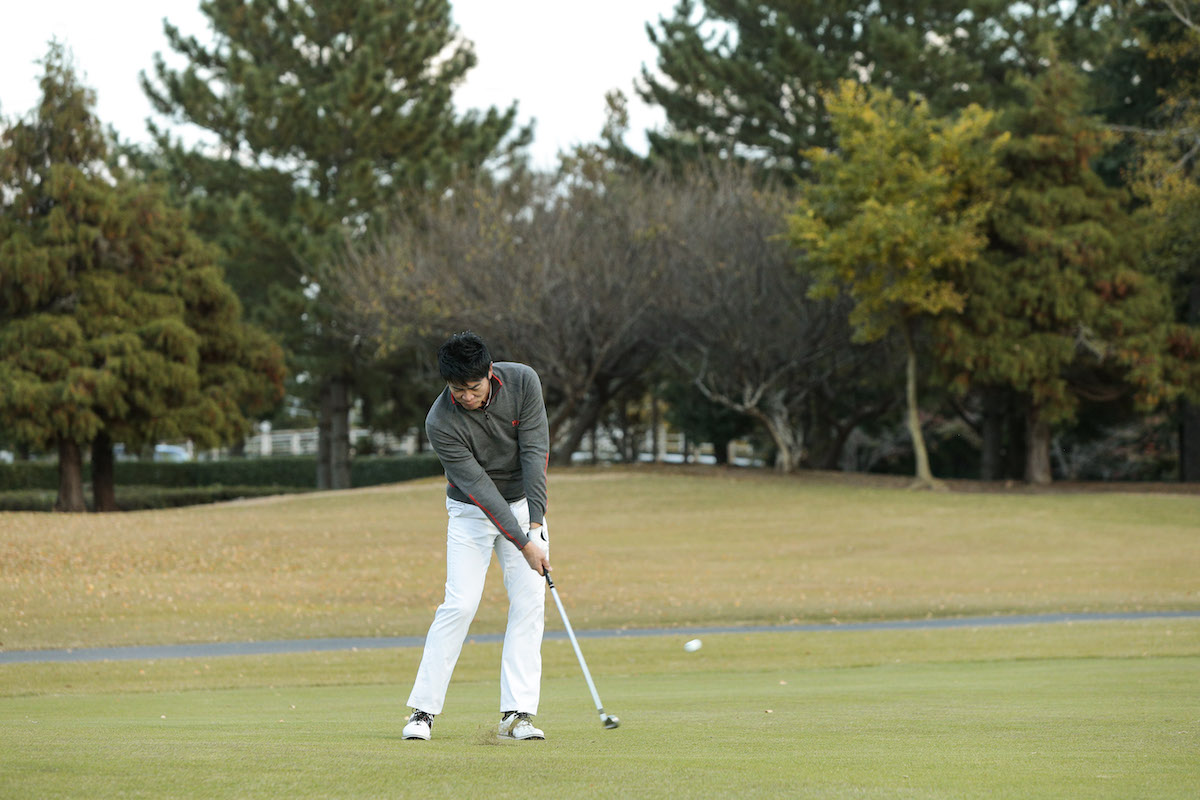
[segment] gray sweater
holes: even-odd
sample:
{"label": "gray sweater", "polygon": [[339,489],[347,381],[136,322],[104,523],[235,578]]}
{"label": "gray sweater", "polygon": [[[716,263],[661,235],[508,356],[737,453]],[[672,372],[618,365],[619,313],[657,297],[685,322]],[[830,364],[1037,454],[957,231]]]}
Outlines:
{"label": "gray sweater", "polygon": [[433,404],[426,418],[427,436],[442,464],[448,483],[447,494],[450,498],[479,506],[503,535],[522,550],[529,540],[508,505],[527,497],[531,523],[543,523],[547,500],[546,478],[549,450],[548,424],[539,376],[530,366],[512,362],[494,362],[489,400],[482,408],[470,411],[455,403],[448,386]]}

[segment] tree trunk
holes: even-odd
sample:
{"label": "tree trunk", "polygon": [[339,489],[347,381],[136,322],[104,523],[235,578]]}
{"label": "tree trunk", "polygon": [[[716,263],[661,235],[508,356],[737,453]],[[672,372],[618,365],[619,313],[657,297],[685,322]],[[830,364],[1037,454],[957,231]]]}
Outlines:
{"label": "tree trunk", "polygon": [[553,438],[549,463],[555,466],[569,466],[572,462],[572,454],[578,450],[584,436],[588,431],[592,431],[592,463],[596,463],[598,451],[599,416],[606,402],[589,398],[577,407],[578,413],[573,417],[563,421]]}
{"label": "tree trunk", "polygon": [[902,325],[907,353],[906,383],[907,421],[910,434],[913,443],[916,478],[920,485],[931,486],[936,485],[929,464],[927,451],[920,422],[917,392],[917,356],[910,323],[906,322]]}
{"label": "tree trunk", "polygon": [[335,378],[330,385],[332,396],[332,415],[330,423],[330,482],[333,489],[351,489],[350,454],[350,387],[348,381],[343,378]]}
{"label": "tree trunk", "polygon": [[856,426],[846,425],[836,425],[834,435],[828,439],[826,446],[818,458],[809,460],[814,468],[822,470],[837,470],[841,467],[842,455],[847,441]]}
{"label": "tree trunk", "polygon": [[1183,401],[1181,405],[1180,438],[1179,450],[1180,480],[1184,482],[1200,482],[1200,406]]}
{"label": "tree trunk", "polygon": [[786,411],[781,402],[768,404],[768,409],[748,408],[744,412],[760,421],[767,430],[776,448],[774,468],[777,472],[790,474],[798,469],[803,452],[803,434],[796,431],[791,425]]}
{"label": "tree trunk", "polygon": [[114,512],[118,510],[115,495],[115,473],[113,444],[108,433],[102,431],[92,443],[92,468],[93,502],[94,510],[98,512]]}
{"label": "tree trunk", "polygon": [[894,399],[886,399],[873,406],[862,407],[855,411],[849,418],[841,419],[834,417],[824,410],[824,404],[829,398],[827,392],[822,392],[820,397],[810,405],[812,428],[825,431],[819,444],[814,444],[811,435],[807,443],[810,464],[816,469],[829,470],[838,470],[843,468],[843,455],[848,438],[864,423],[876,419],[888,411],[894,403]]}
{"label": "tree trunk", "polygon": [[[1192,404],[1185,400],[1180,403],[1181,417],[1179,432],[1179,448],[1180,480],[1186,482],[1200,482],[1200,405]],[[1187,319],[1192,326],[1200,326],[1200,281],[1196,281],[1189,287]]]}
{"label": "tree trunk", "polygon": [[574,424],[569,425],[562,439],[552,447],[549,459],[549,463],[556,466],[569,466],[572,462],[572,456],[579,448],[585,434],[591,431],[591,460],[593,464],[597,463],[598,455],[599,423],[595,416],[589,415],[587,420],[581,420]]}
{"label": "tree trunk", "polygon": [[651,390],[651,425],[652,447],[652,463],[661,463],[662,459],[662,444],[661,440],[662,432],[660,429],[660,411],[657,388]]}
{"label": "tree trunk", "polygon": [[625,463],[637,463],[637,448],[635,440],[636,425],[631,423],[630,404],[628,400],[620,404],[621,443],[622,459]]}
{"label": "tree trunk", "polygon": [[719,437],[715,437],[712,443],[714,450],[714,455],[716,464],[721,465],[729,465],[729,454],[730,444],[732,441],[732,437],[724,436]]}
{"label": "tree trunk", "polygon": [[331,433],[333,412],[332,395],[327,385],[321,389],[319,397],[318,436],[317,457],[317,490],[326,490],[332,488],[331,467],[331,460],[332,441]]}
{"label": "tree trunk", "polygon": [[829,419],[822,406],[826,394],[819,389],[809,392],[806,408],[808,417],[807,434],[807,464],[815,469],[828,469],[828,464],[837,460],[836,455],[831,456],[831,451],[836,449],[836,441],[839,430],[836,420]]}
{"label": "tree trunk", "polygon": [[804,456],[804,429],[802,425],[793,426],[783,392],[776,392],[753,404],[736,402],[726,395],[712,391],[698,381],[697,386],[707,399],[756,420],[765,427],[776,449],[774,467],[777,472],[790,473],[799,469]]}
{"label": "tree trunk", "polygon": [[335,376],[324,385],[320,394],[320,413],[318,427],[317,488],[322,490],[351,488],[349,438],[350,386],[347,378]]}
{"label": "tree trunk", "polygon": [[984,387],[983,395],[982,444],[981,448],[980,477],[983,481],[999,480],[1004,477],[1002,460],[1006,402],[1005,404],[1004,390],[998,387]]}
{"label": "tree trunk", "polygon": [[1007,434],[1007,447],[1005,453],[1005,475],[1008,479],[1017,480],[1024,480],[1025,466],[1027,461],[1028,437],[1026,431],[1029,412],[1028,407],[1014,400],[1006,404],[1005,415]]}
{"label": "tree trunk", "polygon": [[1043,420],[1037,407],[1031,404],[1026,421],[1026,457],[1025,480],[1033,485],[1049,485],[1052,481],[1050,453],[1052,434],[1051,424]]}
{"label": "tree trunk", "polygon": [[82,452],[78,443],[68,440],[59,440],[58,445],[59,463],[58,467],[59,477],[59,488],[54,510],[61,512],[83,512],[87,510],[84,496],[82,476]]}

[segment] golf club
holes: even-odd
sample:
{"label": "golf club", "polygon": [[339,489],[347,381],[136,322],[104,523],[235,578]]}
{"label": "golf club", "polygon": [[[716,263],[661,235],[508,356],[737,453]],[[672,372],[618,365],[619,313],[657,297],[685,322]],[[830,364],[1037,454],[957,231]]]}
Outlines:
{"label": "golf club", "polygon": [[584,676],[593,698],[603,726],[607,729],[616,729],[619,725],[619,719],[615,716],[607,714],[604,709],[583,655],[581,651],[566,612],[557,591],[554,583],[547,570],[545,577],[553,598],[562,618],[567,633],[583,672]]}

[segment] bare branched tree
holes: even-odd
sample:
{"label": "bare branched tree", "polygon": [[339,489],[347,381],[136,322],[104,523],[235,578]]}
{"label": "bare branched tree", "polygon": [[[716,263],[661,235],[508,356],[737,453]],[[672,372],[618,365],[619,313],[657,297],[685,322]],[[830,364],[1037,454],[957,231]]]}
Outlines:
{"label": "bare branched tree", "polygon": [[341,288],[352,301],[345,310],[362,336],[386,351],[435,341],[451,331],[472,328],[488,339],[497,358],[525,361],[537,367],[546,390],[554,461],[567,462],[585,435],[619,403],[637,402],[654,369],[678,371],[707,399],[758,420],[774,442],[778,469],[792,471],[804,461],[806,428],[819,431],[822,467],[837,457],[841,443],[865,413],[882,413],[890,401],[861,403],[840,396],[836,387],[870,366],[862,348],[852,347],[843,303],[809,299],[807,282],[795,268],[796,253],[778,238],[789,203],[785,192],[760,186],[750,172],[726,165],[674,178],[604,172],[591,163],[557,183],[536,177],[508,187],[460,185],[430,206],[398,216],[384,232],[346,257]]}
{"label": "bare branched tree", "polygon": [[787,195],[778,189],[758,186],[752,173],[724,165],[689,174],[675,191],[669,224],[678,237],[672,264],[674,295],[669,327],[673,336],[672,359],[692,380],[697,390],[710,400],[757,419],[770,436],[776,448],[776,469],[786,472],[798,468],[804,456],[804,416],[810,393],[824,382],[850,344],[845,309],[838,301],[815,301],[807,296],[809,285],[795,267],[796,254],[779,237],[789,205]]}
{"label": "bare branched tree", "polygon": [[556,460],[567,460],[612,400],[642,377],[658,357],[660,341],[654,334],[667,291],[664,268],[670,243],[656,207],[666,192],[661,182],[642,178],[612,176],[602,185],[582,181],[573,183],[531,209],[521,229],[521,241],[505,271],[490,276],[495,286],[481,286],[490,298],[516,291],[527,312],[498,317],[493,328],[496,338],[525,360],[537,365],[545,383]]}
{"label": "bare branched tree", "polygon": [[536,179],[517,187],[456,186],[439,204],[400,216],[369,246],[347,255],[342,288],[352,300],[347,309],[362,335],[386,349],[404,345],[412,338],[470,328],[487,337],[498,357],[534,363],[542,377],[549,408],[552,451],[557,461],[567,460],[611,399],[642,375],[658,356],[657,341],[651,334],[664,293],[664,265],[669,241],[654,209],[664,191],[654,192],[650,179],[626,178],[599,184],[583,180],[551,186]]}

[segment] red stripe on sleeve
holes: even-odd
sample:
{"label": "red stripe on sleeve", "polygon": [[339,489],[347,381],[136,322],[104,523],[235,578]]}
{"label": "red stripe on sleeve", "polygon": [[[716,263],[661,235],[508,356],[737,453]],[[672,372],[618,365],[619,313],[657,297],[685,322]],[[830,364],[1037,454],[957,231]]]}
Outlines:
{"label": "red stripe on sleeve", "polygon": [[515,539],[499,522],[496,517],[473,496],[468,493],[468,497],[485,513],[501,533],[510,541],[520,549],[522,549]]}

